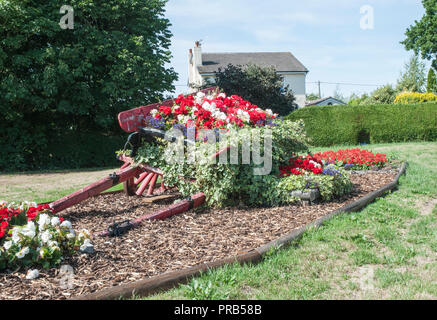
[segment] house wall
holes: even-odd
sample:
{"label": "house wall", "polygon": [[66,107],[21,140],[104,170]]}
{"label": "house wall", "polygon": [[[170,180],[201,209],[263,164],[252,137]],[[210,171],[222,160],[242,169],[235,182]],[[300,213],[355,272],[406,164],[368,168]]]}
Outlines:
{"label": "house wall", "polygon": [[306,78],[306,73],[292,73],[288,74],[281,74],[284,78],[284,86],[289,84],[289,87],[292,91],[296,99],[295,101],[299,108],[304,107],[306,102],[306,88],[305,84]]}

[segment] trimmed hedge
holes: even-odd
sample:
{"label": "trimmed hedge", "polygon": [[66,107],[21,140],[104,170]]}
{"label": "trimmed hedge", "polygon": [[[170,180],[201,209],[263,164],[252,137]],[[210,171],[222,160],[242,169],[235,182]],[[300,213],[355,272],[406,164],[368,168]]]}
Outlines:
{"label": "trimmed hedge", "polygon": [[362,143],[383,143],[417,141],[437,141],[437,102],[405,105],[363,105],[355,106],[345,105],[323,106],[310,106],[299,109],[289,114],[286,118],[293,120],[303,119],[308,135],[311,139],[311,144],[315,146],[350,145],[356,145]]}
{"label": "trimmed hedge", "polygon": [[123,148],[127,135],[106,135],[96,132],[78,133],[68,132],[61,136],[49,136],[50,140],[43,143],[37,152],[31,152],[10,141],[0,141],[0,149],[4,152],[0,154],[0,172],[36,170],[67,169],[118,166],[122,163],[117,160],[115,152]]}

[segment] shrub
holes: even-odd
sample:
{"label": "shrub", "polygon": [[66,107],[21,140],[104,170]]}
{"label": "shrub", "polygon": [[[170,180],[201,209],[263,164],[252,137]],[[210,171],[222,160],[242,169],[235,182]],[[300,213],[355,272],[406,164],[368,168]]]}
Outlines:
{"label": "shrub", "polygon": [[311,106],[299,109],[285,118],[294,121],[301,119],[303,120],[312,145],[317,146],[348,145],[356,145],[362,143],[382,143],[416,141],[437,141],[437,103],[423,103],[408,105],[374,105],[352,106]]}
{"label": "shrub", "polygon": [[408,92],[404,92],[398,95],[397,95],[395,101],[394,99],[394,104],[412,104],[428,102],[433,102],[437,101],[437,95],[433,93],[428,93]]}

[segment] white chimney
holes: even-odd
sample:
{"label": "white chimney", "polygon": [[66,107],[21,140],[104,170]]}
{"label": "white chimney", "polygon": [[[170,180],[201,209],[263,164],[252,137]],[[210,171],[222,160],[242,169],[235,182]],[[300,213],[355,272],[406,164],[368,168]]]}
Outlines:
{"label": "white chimney", "polygon": [[201,66],[202,64],[202,55],[201,46],[199,41],[196,41],[195,44],[195,46],[193,50],[193,61],[195,66]]}

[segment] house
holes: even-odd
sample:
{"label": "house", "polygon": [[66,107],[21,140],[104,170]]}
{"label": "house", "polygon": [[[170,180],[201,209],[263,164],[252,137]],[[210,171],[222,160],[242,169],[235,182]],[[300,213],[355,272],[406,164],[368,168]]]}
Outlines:
{"label": "house", "polygon": [[202,53],[200,43],[196,41],[194,49],[189,49],[189,81],[190,90],[194,91],[196,86],[204,84],[207,80],[213,82],[216,74],[219,68],[225,69],[229,64],[238,65],[244,65],[251,63],[261,66],[273,66],[284,79],[284,84],[289,86],[296,98],[296,104],[300,107],[304,107],[306,100],[306,91],[305,82],[306,76],[309,71],[306,67],[289,52],[263,52],[241,53]]}
{"label": "house", "polygon": [[309,101],[306,102],[306,106],[319,105],[346,105],[346,103],[342,101],[332,97],[326,97],[320,99]]}

